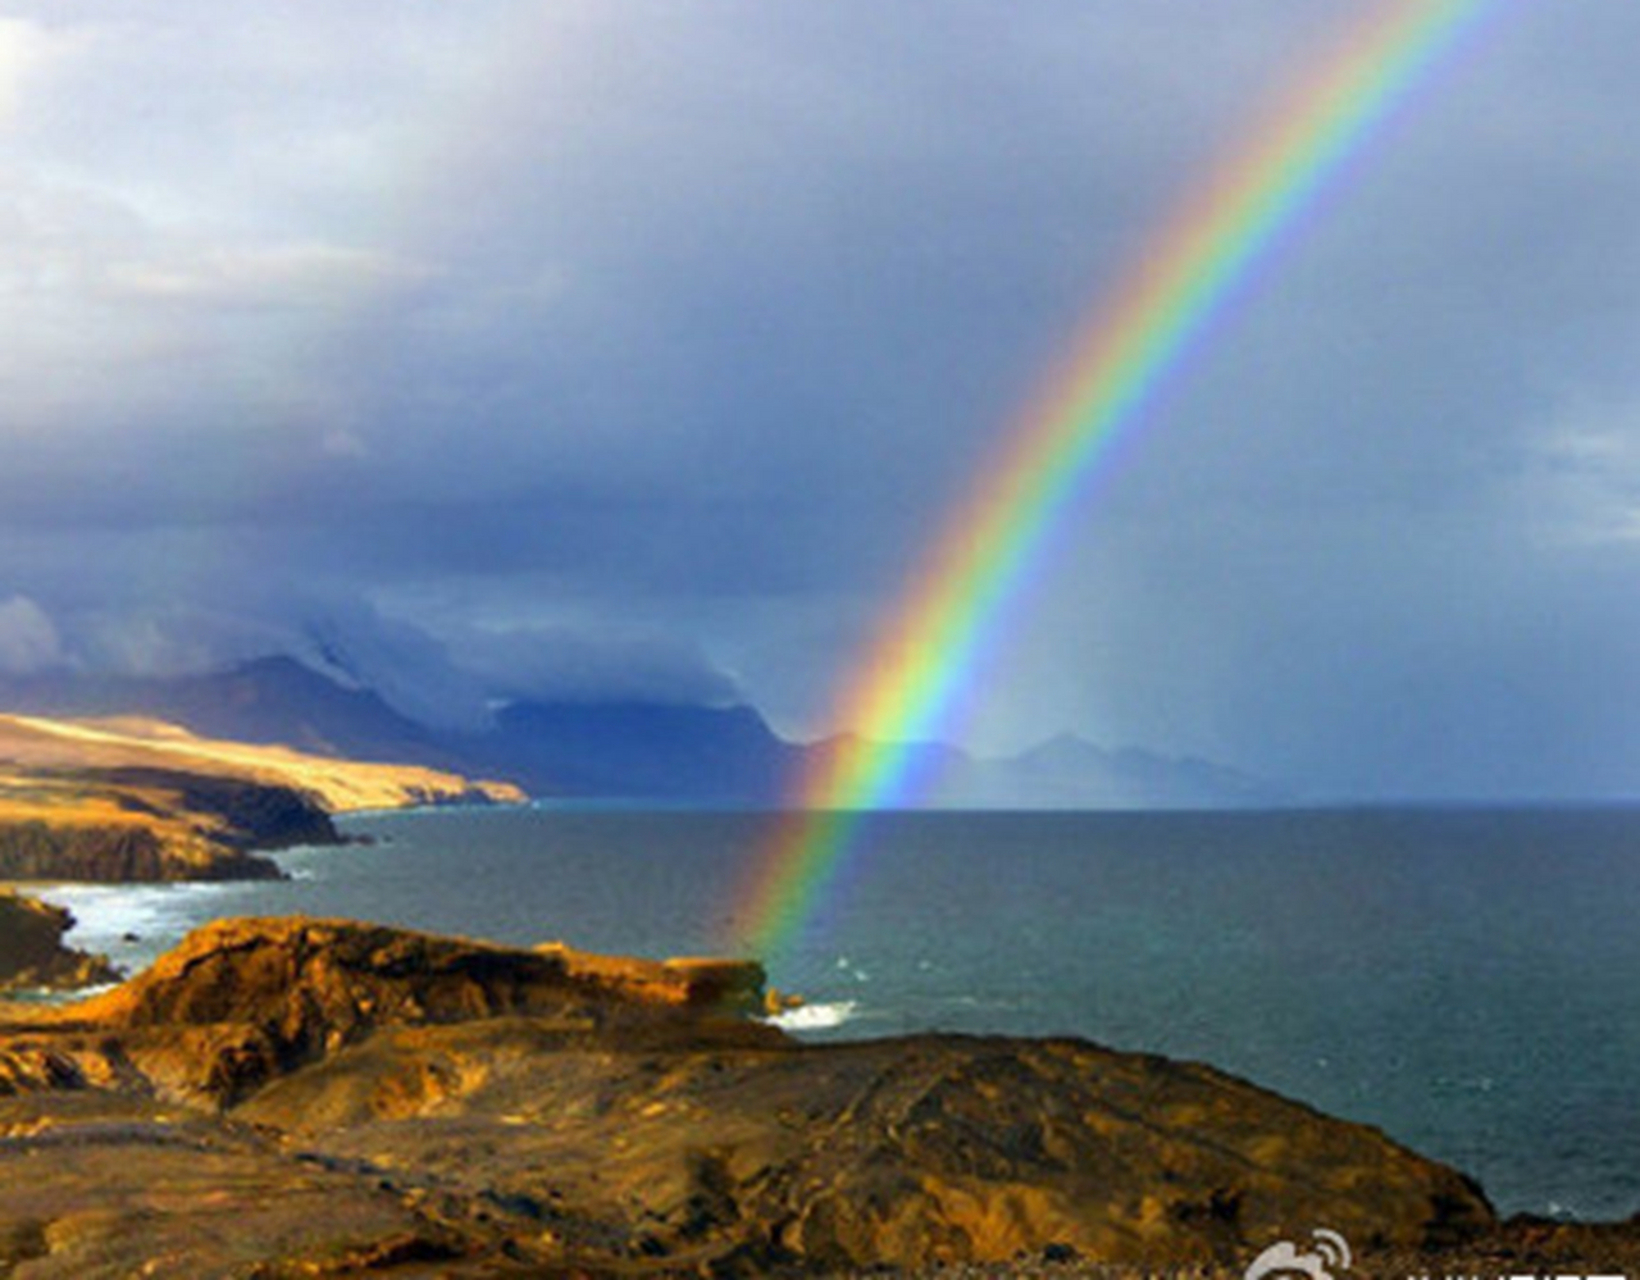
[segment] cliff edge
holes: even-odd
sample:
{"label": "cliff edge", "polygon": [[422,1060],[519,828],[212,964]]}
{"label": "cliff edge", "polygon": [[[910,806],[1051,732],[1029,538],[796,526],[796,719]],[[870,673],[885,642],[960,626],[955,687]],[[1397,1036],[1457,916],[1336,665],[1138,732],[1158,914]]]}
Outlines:
{"label": "cliff edge", "polygon": [[173,725],[142,719],[71,721],[0,715],[0,880],[64,880],[113,882],[271,878],[280,874],[275,864],[255,852],[298,844],[338,843],[330,815],[355,809],[446,803],[514,803],[525,797],[508,784],[479,782],[421,767],[354,762],[270,747],[199,738]]}
{"label": "cliff edge", "polygon": [[0,992],[37,989],[65,990],[117,981],[121,975],[104,958],[66,947],[61,940],[74,923],[68,910],[0,891]]}
{"label": "cliff edge", "polygon": [[1466,1248],[1498,1230],[1484,1195],[1461,1174],[1411,1153],[1374,1130],[1332,1119],[1205,1066],[1112,1051],[1083,1041],[921,1036],[827,1046],[802,1045],[757,1020],[763,971],[745,961],[648,961],[584,955],[559,945],[524,951],[346,921],[232,920],[205,927],[126,986],[65,1010],[14,1009],[0,1017],[0,1268],[22,1277],[100,1274],[748,1275],[1039,1261],[1237,1274],[1262,1247],[1320,1224],[1345,1233],[1362,1255]]}

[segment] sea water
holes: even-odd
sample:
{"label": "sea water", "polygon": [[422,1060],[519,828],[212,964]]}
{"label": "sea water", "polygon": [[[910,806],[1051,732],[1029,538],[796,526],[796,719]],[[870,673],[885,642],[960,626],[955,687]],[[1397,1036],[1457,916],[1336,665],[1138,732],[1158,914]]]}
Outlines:
{"label": "sea water", "polygon": [[[772,981],[810,1001],[789,1023],[802,1036],[870,1036],[922,1030],[1079,1035],[1116,1047],[1201,1059],[1336,1115],[1375,1124],[1403,1143],[1478,1176],[1499,1209],[1609,1219],[1640,1208],[1640,808],[1232,813],[903,813],[872,816],[807,936],[773,964]],[[82,921],[73,941],[140,966],[194,925],[223,915],[299,913],[356,917],[519,944],[556,939],[587,949],[666,956],[720,951],[746,922],[735,918],[737,893],[771,825],[770,814],[678,811],[462,809],[358,816],[341,825],[377,842],[281,854],[288,882],[54,890]]]}

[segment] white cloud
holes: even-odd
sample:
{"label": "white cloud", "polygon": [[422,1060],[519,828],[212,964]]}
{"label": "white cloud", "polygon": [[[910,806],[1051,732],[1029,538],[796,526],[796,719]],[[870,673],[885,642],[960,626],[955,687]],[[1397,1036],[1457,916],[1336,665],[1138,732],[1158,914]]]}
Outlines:
{"label": "white cloud", "polygon": [[628,699],[695,704],[727,705],[744,700],[733,679],[714,665],[700,647],[684,639],[602,629],[595,631],[553,626],[465,631],[452,646],[463,666],[479,677],[494,694],[504,697],[575,701],[610,701]]}
{"label": "white cloud", "polygon": [[137,301],[202,303],[215,306],[304,307],[362,299],[377,289],[426,280],[431,271],[387,252],[317,242],[198,248],[166,258],[117,263],[109,268],[109,285],[116,296]]}
{"label": "white cloud", "polygon": [[22,103],[31,77],[49,55],[51,47],[50,37],[41,27],[28,21],[14,18],[0,18],[0,132],[10,127]]}
{"label": "white cloud", "polygon": [[1526,483],[1532,524],[1545,542],[1577,545],[1640,544],[1640,403],[1625,405],[1584,405],[1563,416],[1543,436],[1533,449]]}
{"label": "white cloud", "polygon": [[364,601],[336,601],[308,619],[294,654],[335,678],[372,689],[398,710],[423,723],[468,731],[484,729],[489,720],[483,688],[466,671],[456,666],[448,649],[417,626],[382,615]]}
{"label": "white cloud", "polygon": [[[176,613],[85,633],[84,613],[222,600],[192,575],[207,562],[229,579],[318,579],[343,598],[413,600],[403,619],[574,619],[578,635],[524,634],[467,650],[454,625],[435,629],[449,653],[358,620],[342,630],[352,664],[466,717],[499,677],[526,692],[720,695],[724,684],[689,642],[732,656],[754,700],[805,715],[845,662],[854,621],[877,609],[1084,308],[1206,161],[1333,30],[1338,13],[1305,0],[1048,1],[1006,12],[977,2],[772,6],[757,0],[506,3],[299,0],[247,14],[194,1],[16,0],[0,28],[0,577],[48,609],[73,660],[160,670],[239,650]],[[1640,398],[1560,415],[1520,467],[1535,388],[1625,378],[1640,274],[1640,188],[1627,158],[1637,98],[1629,61],[1640,8],[1591,4],[1531,12],[1420,101],[1183,380],[1093,512],[1092,551],[1070,550],[1026,664],[995,686],[996,719],[1017,741],[1118,716],[1154,747],[1194,749],[1217,705],[1277,750],[1318,705],[1276,674],[1302,662],[1305,634],[1392,656],[1441,600],[1502,634],[1515,615],[1407,575],[1415,560],[1470,588],[1537,532],[1550,554],[1509,563],[1509,601],[1531,601],[1592,544],[1616,561],[1640,548]],[[11,619],[25,662],[51,651],[20,605]],[[1590,591],[1560,611],[1601,610],[1623,593]],[[294,603],[260,612],[289,626],[308,613]],[[1371,729],[1339,719],[1327,733],[1370,741]],[[482,664],[478,691],[445,668]]]}
{"label": "white cloud", "polygon": [[59,664],[63,657],[59,635],[50,617],[31,598],[15,595],[0,604],[0,670],[8,674],[28,674]]}
{"label": "white cloud", "polygon": [[344,459],[362,459],[370,456],[370,449],[363,439],[354,432],[344,429],[335,429],[326,433],[321,440],[320,447],[322,454],[329,458]]}
{"label": "white cloud", "polygon": [[99,593],[91,607],[61,610],[64,647],[73,666],[131,676],[164,678],[223,669],[288,647],[289,628],[258,613],[268,606],[248,593],[241,599],[233,598],[233,584],[207,584],[202,578],[198,599],[182,599],[172,593],[144,592],[145,599],[122,603],[113,588]]}
{"label": "white cloud", "polygon": [[97,667],[130,675],[146,677],[166,677],[208,669],[215,657],[210,648],[169,625],[169,619],[156,616],[128,616],[117,619],[103,619],[88,629],[87,641]]}

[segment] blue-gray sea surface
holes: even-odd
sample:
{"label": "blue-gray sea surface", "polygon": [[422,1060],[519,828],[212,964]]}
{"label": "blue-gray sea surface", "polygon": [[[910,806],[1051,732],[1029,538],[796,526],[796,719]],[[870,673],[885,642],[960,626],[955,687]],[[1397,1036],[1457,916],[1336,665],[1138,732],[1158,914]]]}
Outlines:
{"label": "blue-gray sea surface", "polygon": [[[1607,1219],[1640,1210],[1640,809],[1609,808],[1129,814],[904,813],[873,816],[811,936],[774,966],[773,981],[812,1000],[809,1034],[861,1036],[925,1029],[1084,1036],[1113,1046],[1205,1060],[1334,1114],[1375,1124],[1412,1147],[1477,1175],[1499,1208]],[[74,941],[141,965],[195,924],[223,915],[300,913],[364,918],[521,944],[559,938],[581,948],[658,955],[716,952],[734,932],[733,898],[771,823],[759,813],[542,809],[431,811],[354,817],[342,825],[380,843],[282,854],[288,883],[52,890],[82,921]]]}

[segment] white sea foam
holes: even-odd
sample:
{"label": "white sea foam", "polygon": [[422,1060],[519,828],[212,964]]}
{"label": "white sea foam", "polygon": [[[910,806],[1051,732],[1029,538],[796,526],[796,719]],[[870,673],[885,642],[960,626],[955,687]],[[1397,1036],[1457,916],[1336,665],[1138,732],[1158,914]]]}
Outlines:
{"label": "white sea foam", "polygon": [[6,1000],[20,1003],[53,1006],[63,1006],[90,999],[116,989],[120,983],[105,983],[65,990],[54,988],[31,988],[9,991],[6,995]]}
{"label": "white sea foam", "polygon": [[769,1023],[786,1031],[797,1032],[834,1029],[854,1018],[858,1006],[856,1001],[842,1001],[807,1004],[773,1015],[767,1019]]}
{"label": "white sea foam", "polygon": [[871,981],[871,975],[865,970],[859,966],[849,957],[845,955],[839,955],[835,962],[835,967],[853,978],[856,982],[865,983]]}
{"label": "white sea foam", "polygon": [[244,895],[246,882],[183,883],[132,885],[55,885],[40,889],[39,897],[70,909],[77,923],[66,939],[69,945],[106,956],[117,966],[131,974],[147,966],[197,924],[221,914],[236,898]]}
{"label": "white sea foam", "polygon": [[228,895],[233,886],[226,883],[187,883],[154,885],[61,885],[43,889],[40,896],[70,909],[75,917],[81,934],[111,934],[149,930],[171,926],[195,913],[203,901]]}
{"label": "white sea foam", "polygon": [[105,994],[117,988],[120,983],[104,983],[77,988],[62,996],[63,1003],[82,1000]]}

